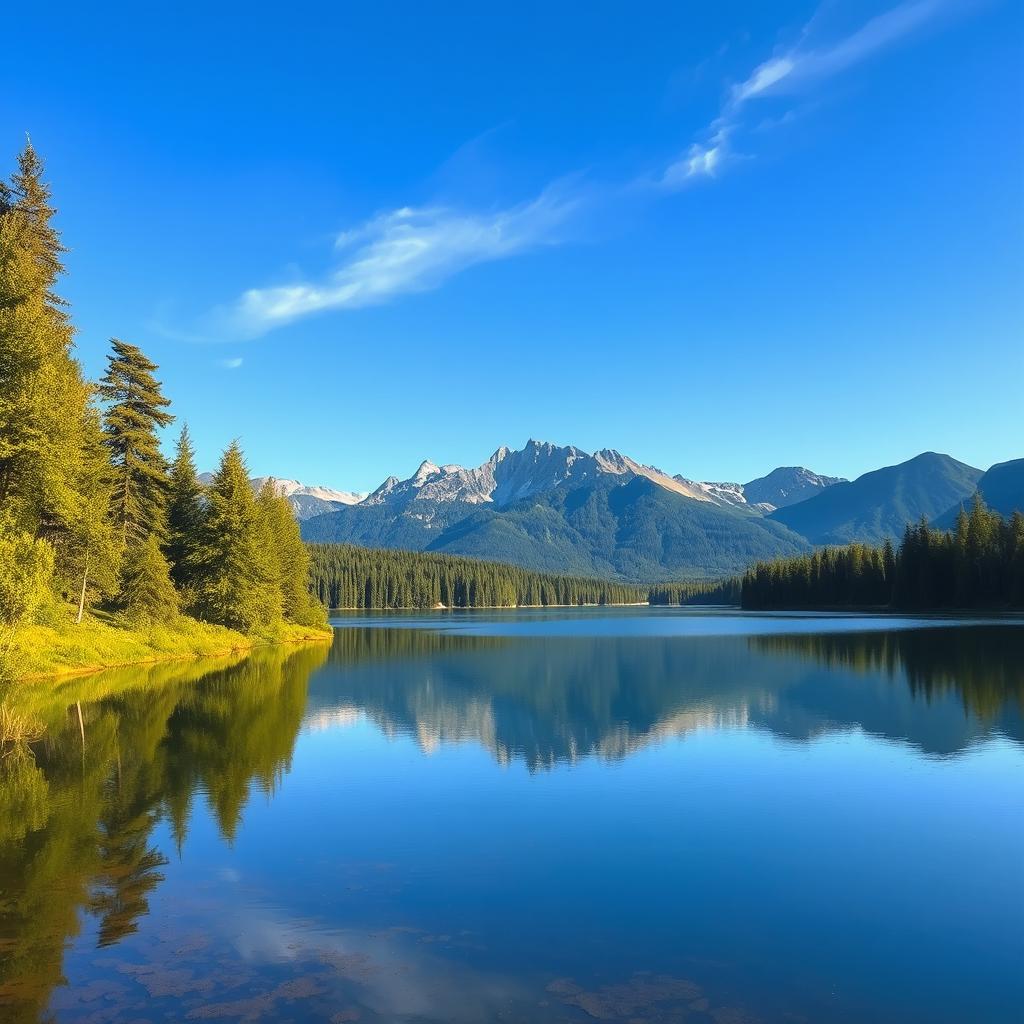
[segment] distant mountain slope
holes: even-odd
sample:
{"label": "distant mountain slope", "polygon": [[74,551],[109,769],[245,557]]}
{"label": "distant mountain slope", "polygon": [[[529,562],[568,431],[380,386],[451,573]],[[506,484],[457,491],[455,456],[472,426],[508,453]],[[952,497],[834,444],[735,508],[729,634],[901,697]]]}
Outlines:
{"label": "distant mountain slope", "polygon": [[579,487],[560,487],[538,500],[520,502],[503,510],[481,509],[447,530],[431,543],[430,550],[497,559],[547,571],[563,569],[625,580],[650,582],[721,576],[737,573],[756,559],[805,550],[806,544],[787,529],[758,517],[672,492],[639,475],[624,484],[602,479]]}
{"label": "distant mountain slope", "polygon": [[[364,498],[365,494],[341,491],[326,487],[305,485],[295,480],[274,478],[278,492],[288,498],[296,518],[301,521],[316,516],[335,511],[340,508],[358,503]],[[250,483],[255,491],[259,491],[270,477],[252,477]],[[212,480],[213,474],[207,472],[199,475],[200,482],[207,486]]]}
{"label": "distant mountain slope", "polygon": [[566,484],[580,484],[604,477],[616,478],[620,483],[637,476],[648,478],[665,489],[701,501],[713,500],[697,486],[692,486],[653,467],[643,465],[612,449],[603,449],[591,455],[574,446],[559,446],[530,439],[521,451],[502,446],[481,466],[467,469],[457,465],[437,465],[429,461],[422,462],[415,474],[404,481],[392,476],[362,502],[368,506],[384,504],[403,507],[414,501],[447,504],[451,503],[507,505]]}
{"label": "distant mountain slope", "polygon": [[720,576],[740,571],[753,559],[802,551],[807,545],[784,527],[719,503],[702,491],[608,449],[590,455],[577,449],[531,441],[521,452],[499,449],[486,464],[474,470],[425,463],[405,482],[392,477],[360,504],[308,520],[302,525],[305,539],[443,552],[506,561],[530,568],[648,582],[687,577]]}
{"label": "distant mountain slope", "polygon": [[901,536],[907,522],[915,522],[924,516],[930,520],[971,495],[982,473],[978,470],[945,455],[927,452],[901,464],[867,473],[853,481],[836,483],[815,496],[771,513],[769,519],[786,526],[814,544],[842,544],[854,541],[879,543],[887,537],[894,540]]}
{"label": "distant mountain slope", "polygon": [[767,475],[744,484],[742,490],[747,502],[753,504],[772,505],[775,509],[786,507],[808,499],[838,483],[847,482],[842,478],[817,474],[803,467],[778,467]]}
{"label": "distant mountain slope", "polygon": [[[1024,459],[1016,459],[992,466],[977,482],[977,489],[988,507],[1004,516],[1010,516],[1015,511],[1024,511]],[[962,504],[968,507],[972,496],[968,496],[963,502],[958,501],[936,520],[935,525],[946,530],[955,524],[957,514]]]}
{"label": "distant mountain slope", "polygon": [[767,514],[777,508],[787,506],[805,499],[844,479],[839,477],[822,476],[802,467],[779,467],[767,475],[745,484],[722,482],[693,481],[679,475],[672,478],[703,496],[719,503],[735,507],[757,515]]}

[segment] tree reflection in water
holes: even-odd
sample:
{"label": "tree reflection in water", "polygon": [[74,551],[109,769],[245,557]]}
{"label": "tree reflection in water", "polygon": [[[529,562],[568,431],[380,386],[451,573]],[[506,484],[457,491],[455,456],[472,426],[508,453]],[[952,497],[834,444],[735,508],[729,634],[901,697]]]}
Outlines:
{"label": "tree reflection in water", "polygon": [[24,715],[7,695],[8,712],[46,725],[41,737],[32,740],[32,731],[6,734],[0,770],[0,1014],[6,1022],[33,1022],[43,1017],[52,989],[62,981],[61,964],[65,944],[80,932],[82,908],[98,920],[97,946],[109,946],[137,929],[167,859],[152,843],[153,828],[162,818],[169,821],[179,845],[184,841],[191,800],[198,787],[206,792],[225,839],[233,838],[253,786],[270,796],[288,766],[303,714],[309,676],[326,658],[327,648],[320,645],[299,648],[273,647],[257,651],[240,663],[211,669],[208,661],[102,674],[88,683],[112,694],[80,705],[49,701],[38,692],[18,696],[21,704],[39,701],[40,707]]}

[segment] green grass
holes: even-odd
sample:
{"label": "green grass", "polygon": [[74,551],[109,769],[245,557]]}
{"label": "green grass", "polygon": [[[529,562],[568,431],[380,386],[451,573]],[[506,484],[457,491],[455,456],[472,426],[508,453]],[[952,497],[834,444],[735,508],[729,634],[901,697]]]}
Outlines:
{"label": "green grass", "polygon": [[48,677],[93,671],[105,668],[176,659],[225,655],[266,644],[330,639],[330,628],[305,627],[284,622],[268,633],[248,635],[181,615],[172,625],[134,628],[114,616],[98,613],[87,615],[79,625],[74,624],[69,610],[67,624],[27,625],[19,628],[14,638],[12,653],[16,676],[20,679]]}

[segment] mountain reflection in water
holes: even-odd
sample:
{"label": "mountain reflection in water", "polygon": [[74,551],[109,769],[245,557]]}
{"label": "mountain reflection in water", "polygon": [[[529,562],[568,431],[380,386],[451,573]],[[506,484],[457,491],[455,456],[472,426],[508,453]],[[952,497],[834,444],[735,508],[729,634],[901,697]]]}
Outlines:
{"label": "mountain reflection in water", "polygon": [[1024,630],[994,626],[841,634],[650,638],[520,638],[468,636],[401,628],[339,629],[327,666],[312,680],[307,719],[320,727],[365,714],[387,734],[411,734],[427,752],[446,742],[479,741],[501,764],[520,758],[532,769],[592,756],[620,758],[661,738],[709,728],[760,727],[791,740],[808,740],[828,731],[859,728],[885,738],[904,741],[930,754],[954,754],[995,731],[1024,743]]}
{"label": "mountain reflection in water", "polygon": [[[401,628],[363,628],[356,624],[337,629],[333,647],[268,648],[234,663],[199,662],[105,673],[84,681],[6,695],[0,771],[0,1017],[13,1023],[43,1021],[62,982],[66,951],[87,936],[94,949],[117,947],[140,931],[173,860],[187,860],[196,800],[201,797],[224,844],[234,842],[254,793],[273,801],[301,738],[369,721],[388,737],[410,736],[427,755],[450,743],[476,743],[502,765],[522,763],[531,774],[590,761],[618,763],[653,745],[711,730],[758,730],[789,743],[805,744],[830,734],[860,731],[929,758],[952,758],[993,737],[1024,746],[1024,630],[999,625],[867,633],[682,637],[490,637]],[[551,980],[546,998],[561,1013],[618,1020],[609,1005],[642,1020],[661,1019],[636,1008],[637,992],[675,993],[699,1020],[705,998],[690,980],[638,977],[592,994],[572,980]],[[117,984],[96,1005],[118,1019]],[[181,990],[206,999],[213,983],[197,981]],[[291,982],[279,982],[275,999],[298,998]],[[373,1014],[365,1006],[348,1020],[407,1019]],[[66,1011],[54,1019],[85,1020]],[[117,967],[125,977],[138,967]]]}

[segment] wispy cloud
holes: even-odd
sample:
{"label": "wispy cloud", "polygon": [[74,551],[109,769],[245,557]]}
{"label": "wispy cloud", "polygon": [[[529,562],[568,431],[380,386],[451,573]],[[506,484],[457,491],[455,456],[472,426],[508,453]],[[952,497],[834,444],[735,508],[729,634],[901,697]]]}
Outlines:
{"label": "wispy cloud", "polygon": [[586,193],[568,182],[551,185],[531,201],[490,212],[466,212],[443,206],[416,208],[405,207],[377,216],[356,229],[340,234],[334,248],[343,255],[341,265],[322,280],[246,290],[226,315],[228,325],[244,336],[255,335],[323,310],[352,309],[385,302],[400,294],[430,289],[469,266],[508,257],[538,246],[555,244],[571,218],[586,201]]}
{"label": "wispy cloud", "polygon": [[225,369],[232,370],[240,368],[243,364],[243,357],[234,357],[232,358],[226,358],[219,361],[220,366]]}
{"label": "wispy cloud", "polygon": [[668,166],[661,177],[661,184],[668,189],[679,188],[698,178],[714,177],[732,156],[730,141],[742,127],[747,106],[754,100],[806,91],[818,83],[850,69],[915,32],[951,8],[956,0],[907,0],[870,19],[848,35],[824,44],[812,45],[809,41],[815,17],[804,28],[796,45],[782,49],[756,67],[747,77],[730,88],[720,112],[706,130],[703,141],[695,142],[677,159]]}
{"label": "wispy cloud", "polygon": [[[503,259],[538,247],[565,242],[570,224],[588,207],[622,201],[639,190],[651,196],[681,189],[698,181],[713,179],[740,156],[735,139],[751,130],[747,108],[764,98],[807,93],[817,84],[850,69],[922,28],[961,0],[905,0],[840,38],[816,43],[817,15],[802,29],[795,44],[781,49],[727,89],[719,113],[699,136],[676,158],[621,185],[596,189],[579,176],[556,182],[529,201],[490,211],[468,211],[449,204],[396,208],[338,235],[335,246],[338,265],[321,278],[246,290],[235,302],[208,317],[204,333],[221,338],[252,338],[307,316],[329,310],[348,310],[387,302],[400,295],[431,289],[473,265]],[[767,123],[779,125],[790,119],[791,110],[753,127],[763,131]],[[225,368],[238,368],[241,358],[222,361]]]}

